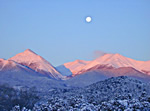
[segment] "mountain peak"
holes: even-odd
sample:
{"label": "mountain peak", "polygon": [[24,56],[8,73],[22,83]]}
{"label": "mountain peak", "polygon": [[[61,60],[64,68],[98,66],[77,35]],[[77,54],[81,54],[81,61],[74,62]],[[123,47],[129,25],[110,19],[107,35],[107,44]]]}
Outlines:
{"label": "mountain peak", "polygon": [[102,56],[101,56],[98,58],[94,60],[87,64],[83,67],[81,69],[79,72],[81,72],[81,70],[85,70],[86,71],[91,68],[98,65],[104,65],[111,66],[115,68],[124,67],[131,67],[139,71],[144,72],[141,70],[145,70],[149,72],[150,66],[149,67],[150,62],[138,61],[135,60],[121,55],[117,53],[115,54],[106,54]]}
{"label": "mountain peak", "polygon": [[27,49],[23,52],[26,53],[30,53],[35,54],[38,55],[30,49]]}
{"label": "mountain peak", "polygon": [[107,53],[109,54],[106,54],[102,56],[99,57],[125,57],[120,54],[119,53],[111,54]]}
{"label": "mountain peak", "polygon": [[115,54],[106,54],[102,56],[101,56],[93,61],[103,61],[103,63],[107,62],[108,61],[115,61],[113,60],[117,61],[115,60],[119,61],[117,60],[123,60],[123,62],[126,58],[127,60],[127,58],[117,53]]}
{"label": "mountain peak", "polygon": [[74,63],[83,63],[87,61],[77,59],[77,60],[74,61]]}
{"label": "mountain peak", "polygon": [[28,49],[27,48],[24,52],[20,53],[9,59],[10,60],[12,60],[18,63],[29,67],[37,72],[39,72],[40,73],[51,77],[57,79],[63,78],[61,74],[46,60],[37,54],[32,51],[33,50]]}
{"label": "mountain peak", "polygon": [[15,55],[16,56],[12,57],[9,59],[7,60],[12,60],[16,62],[20,63],[24,62],[22,63],[28,63],[29,64],[33,62],[36,62],[41,60],[41,57],[31,50],[30,49],[26,49],[25,51]]}
{"label": "mountain peak", "polygon": [[63,65],[67,68],[73,73],[77,72],[84,66],[90,62],[91,61],[87,61],[76,59],[78,60],[76,60],[72,62],[64,63]]}
{"label": "mountain peak", "polygon": [[114,54],[114,56],[123,56],[118,53],[115,53],[117,54]]}
{"label": "mountain peak", "polygon": [[117,59],[120,60],[124,60],[128,58],[126,57],[125,57],[117,53],[116,54],[112,54],[111,59],[113,60]]}
{"label": "mountain peak", "polygon": [[31,49],[27,49],[24,51],[33,51]]}

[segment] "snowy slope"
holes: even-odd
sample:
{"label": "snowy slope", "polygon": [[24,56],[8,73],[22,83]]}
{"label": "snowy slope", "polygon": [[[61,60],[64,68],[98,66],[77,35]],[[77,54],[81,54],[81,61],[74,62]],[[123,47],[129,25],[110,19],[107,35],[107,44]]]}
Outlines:
{"label": "snowy slope", "polygon": [[56,69],[58,71],[64,76],[71,76],[72,74],[72,73],[69,68],[67,68],[63,65],[59,65],[61,66],[57,66]]}
{"label": "snowy slope", "polygon": [[16,87],[19,86],[27,87],[32,88],[30,87],[35,87],[38,89],[36,90],[43,91],[47,91],[54,88],[61,88],[65,87],[63,81],[60,81],[46,77],[46,76],[34,71],[33,69],[32,71],[32,69],[17,63],[11,60],[8,60],[0,59],[0,85],[4,84],[8,84],[8,85],[13,87],[16,86]]}
{"label": "snowy slope", "polygon": [[94,67],[93,68],[88,70],[89,71],[82,72],[81,74],[77,74],[75,77],[71,78],[65,82],[73,86],[80,87],[86,86],[94,83],[101,80],[104,80],[111,77],[126,76],[134,78],[141,80],[145,82],[149,82],[150,80],[150,76],[141,72],[140,72],[133,68],[129,67],[122,67],[118,68],[108,67],[100,65],[98,65]]}
{"label": "snowy slope", "polygon": [[0,59],[0,72],[5,71],[18,71],[20,67],[21,68],[26,70],[27,68],[28,70],[28,68],[11,60]]}
{"label": "snowy slope", "polygon": [[63,79],[63,77],[50,63],[40,56],[35,53],[29,49],[25,50],[24,52],[20,53],[13,57],[8,60],[12,60],[18,63],[29,67],[37,72],[38,72],[47,76],[48,76],[52,78],[59,79]]}
{"label": "snowy slope", "polygon": [[81,70],[81,68],[88,64],[90,61],[78,60],[75,60],[75,61],[62,64],[67,68],[74,74]]}
{"label": "snowy slope", "polygon": [[119,54],[105,54],[105,55],[98,58],[90,62],[86,65],[80,69],[81,70],[77,72],[78,74],[91,68],[97,65],[104,65],[111,66],[115,68],[124,67],[130,67],[134,68],[139,71],[149,74],[150,74],[149,72],[150,70],[150,61],[137,61],[123,56]]}

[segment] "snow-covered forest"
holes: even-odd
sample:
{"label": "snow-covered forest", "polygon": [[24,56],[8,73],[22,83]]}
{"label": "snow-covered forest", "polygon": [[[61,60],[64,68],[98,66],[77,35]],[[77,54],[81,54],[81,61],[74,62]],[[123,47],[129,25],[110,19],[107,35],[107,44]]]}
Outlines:
{"label": "snow-covered forest", "polygon": [[21,89],[11,88],[6,85],[1,86],[0,99],[0,110],[5,111],[9,110],[14,111],[98,111],[102,110],[107,111],[113,110],[126,111],[132,111],[136,110],[143,111],[149,111],[150,109],[150,86],[148,83],[144,83],[138,80],[124,76],[119,76],[121,77],[113,77],[103,81],[98,82],[83,88],[63,89],[51,89],[48,93],[46,92],[37,92],[35,88],[25,89],[27,88],[19,88]]}

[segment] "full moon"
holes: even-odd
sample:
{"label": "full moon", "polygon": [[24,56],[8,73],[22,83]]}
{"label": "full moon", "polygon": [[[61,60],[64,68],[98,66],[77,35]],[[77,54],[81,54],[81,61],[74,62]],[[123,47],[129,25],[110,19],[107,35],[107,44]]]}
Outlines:
{"label": "full moon", "polygon": [[87,23],[91,22],[92,18],[90,17],[86,17],[86,22],[89,22]]}

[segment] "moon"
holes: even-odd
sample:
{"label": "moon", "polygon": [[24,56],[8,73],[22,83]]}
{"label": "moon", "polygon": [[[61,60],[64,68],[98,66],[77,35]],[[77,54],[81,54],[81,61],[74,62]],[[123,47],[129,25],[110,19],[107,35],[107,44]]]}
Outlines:
{"label": "moon", "polygon": [[89,22],[87,23],[91,22],[92,18],[88,16],[87,18],[86,16],[86,22]]}

